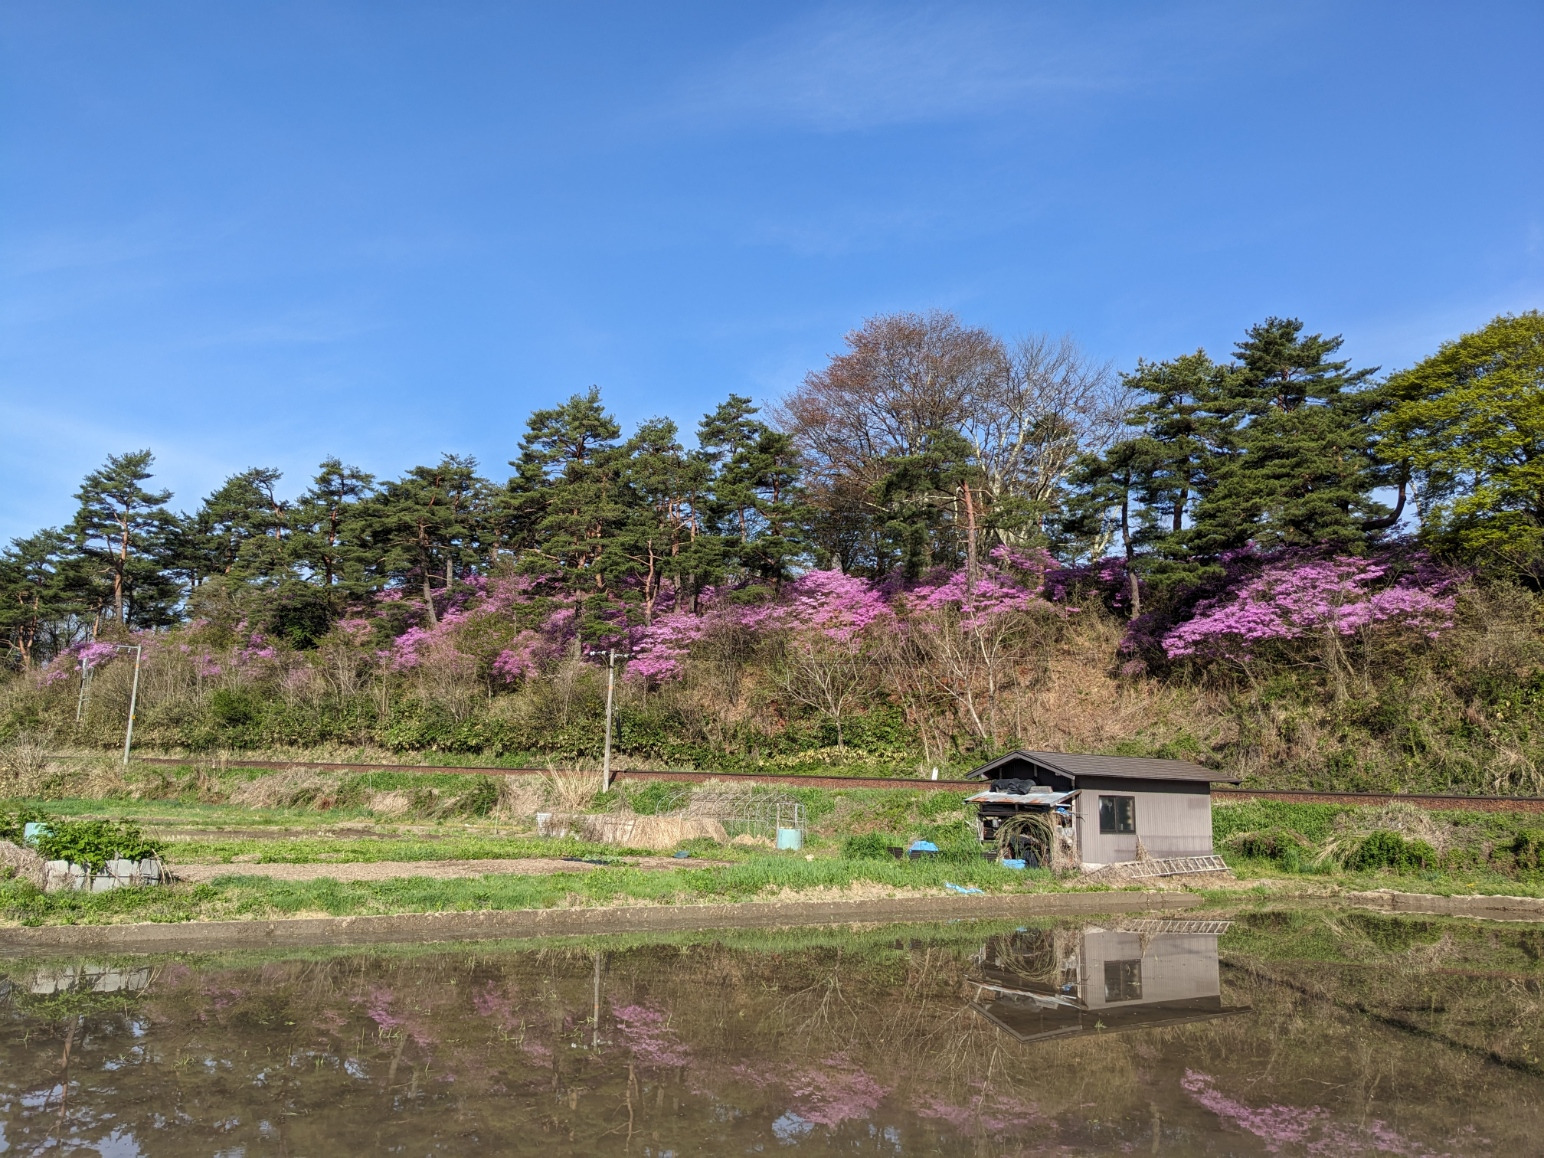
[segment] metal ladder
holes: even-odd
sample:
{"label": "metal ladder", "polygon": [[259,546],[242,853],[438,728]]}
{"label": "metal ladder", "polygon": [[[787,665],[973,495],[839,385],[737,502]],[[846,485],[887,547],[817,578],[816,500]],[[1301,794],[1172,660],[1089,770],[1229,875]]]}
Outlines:
{"label": "metal ladder", "polygon": [[1195,873],[1227,871],[1227,866],[1219,855],[1173,858],[1129,862],[1118,866],[1134,877],[1151,877]]}

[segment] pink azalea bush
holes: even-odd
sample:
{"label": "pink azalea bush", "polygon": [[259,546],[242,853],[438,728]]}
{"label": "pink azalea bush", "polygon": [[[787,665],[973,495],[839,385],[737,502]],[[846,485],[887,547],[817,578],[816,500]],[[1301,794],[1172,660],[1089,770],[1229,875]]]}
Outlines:
{"label": "pink azalea bush", "polygon": [[1389,563],[1364,558],[1340,557],[1322,560],[1276,562],[1265,565],[1256,576],[1216,598],[1198,603],[1193,617],[1165,632],[1160,643],[1170,659],[1205,657],[1248,658],[1252,650],[1267,642],[1295,640],[1330,633],[1347,636],[1378,625],[1401,626],[1434,638],[1453,624],[1458,576],[1425,567],[1391,580]]}

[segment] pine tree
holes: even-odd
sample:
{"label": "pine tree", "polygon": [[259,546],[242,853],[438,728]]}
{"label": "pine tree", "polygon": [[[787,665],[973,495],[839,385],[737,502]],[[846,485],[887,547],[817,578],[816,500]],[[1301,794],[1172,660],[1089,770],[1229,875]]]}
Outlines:
{"label": "pine tree", "polygon": [[1304,334],[1301,321],[1270,318],[1252,328],[1235,349],[1235,361],[1202,405],[1211,447],[1205,464],[1206,488],[1184,542],[1192,553],[1211,558],[1252,541],[1265,548],[1284,546],[1319,547],[1356,552],[1366,543],[1366,525],[1388,512],[1369,498],[1376,480],[1362,401],[1357,396],[1376,369],[1351,370],[1349,361],[1332,359],[1343,339]]}
{"label": "pine tree", "polygon": [[918,440],[918,453],[891,457],[886,464],[888,469],[870,499],[883,514],[877,544],[876,575],[884,575],[897,568],[909,581],[919,578],[924,571],[936,566],[955,566],[963,559],[974,570],[978,562],[969,542],[974,528],[974,506],[970,511],[969,527],[963,502],[966,487],[973,487],[976,495],[984,492],[980,470],[972,463],[969,443],[958,431],[940,430]]}
{"label": "pine tree", "polygon": [[643,423],[625,447],[626,516],[612,536],[602,559],[608,581],[627,579],[640,585],[644,622],[652,622],[655,606],[666,580],[673,581],[677,591],[694,591],[703,574],[715,568],[721,553],[719,541],[704,528],[702,510],[706,500],[710,473],[709,463],[700,456],[688,455],[680,444],[676,425],[668,419],[653,419]]}
{"label": "pine tree", "polygon": [[311,486],[295,503],[295,560],[330,592],[336,585],[355,592],[362,590],[367,562],[358,521],[359,505],[374,493],[374,476],[354,466],[346,466],[335,456],[322,462]]}
{"label": "pine tree", "polygon": [[10,656],[25,671],[38,660],[40,648],[51,626],[68,617],[76,608],[67,588],[60,566],[69,549],[69,537],[57,529],[47,529],[25,538],[13,539],[8,547],[0,551],[0,639]]}
{"label": "pine tree", "polygon": [[605,575],[601,564],[607,545],[626,516],[623,475],[626,452],[617,444],[621,427],[602,407],[599,390],[593,387],[585,394],[576,394],[560,407],[536,411],[531,415],[518,458],[509,464],[517,469],[502,498],[512,537],[527,566],[559,575],[574,588],[598,592],[605,589]]}
{"label": "pine tree", "polygon": [[276,488],[283,475],[274,468],[251,468],[230,477],[204,501],[197,513],[181,522],[178,553],[184,557],[184,566],[190,574],[201,572],[202,576],[224,575],[240,580],[265,579],[278,582],[290,566],[291,506],[278,497]]}
{"label": "pine tree", "polygon": [[426,616],[431,625],[438,622],[433,585],[442,578],[446,591],[453,585],[458,574],[482,562],[489,493],[487,481],[477,476],[475,458],[447,454],[436,467],[415,467],[399,480],[388,481],[358,512],[359,524],[379,578],[418,583],[424,600]]}
{"label": "pine tree", "polygon": [[1139,475],[1133,477],[1134,495],[1149,515],[1144,541],[1159,550],[1165,537],[1179,534],[1195,499],[1207,487],[1206,470],[1212,464],[1215,423],[1205,412],[1218,396],[1227,370],[1213,362],[1202,349],[1192,354],[1161,363],[1139,362],[1136,371],[1122,376],[1124,386],[1146,398],[1131,410],[1127,422],[1142,429],[1144,437],[1152,441],[1134,458],[1126,451],[1128,461],[1140,465]]}
{"label": "pine tree", "polygon": [[1126,566],[1126,609],[1132,619],[1142,613],[1141,581],[1155,559],[1153,543],[1166,544],[1171,533],[1167,519],[1171,514],[1163,499],[1173,504],[1177,497],[1166,488],[1165,473],[1173,468],[1173,448],[1148,433],[1116,443],[1102,455],[1085,455],[1071,476],[1072,492],[1060,526],[1065,540],[1078,545],[1067,554],[1100,557],[1115,538]]}
{"label": "pine tree", "polygon": [[174,518],[164,507],[171,497],[170,491],[150,492],[141,485],[151,477],[152,452],[144,450],[110,456],[105,466],[87,475],[75,497],[81,505],[69,529],[83,564],[83,574],[95,589],[93,602],[100,616],[111,605],[114,620],[123,624],[153,625],[169,622],[177,596],[174,584],[164,570]]}
{"label": "pine tree", "polygon": [[785,579],[803,544],[802,525],[809,513],[803,506],[798,455],[791,436],[776,430],[754,416],[759,412],[748,397],[733,394],[702,421],[698,428],[699,454],[713,469],[709,520],[721,539],[724,554],[737,560],[747,574],[778,584]]}

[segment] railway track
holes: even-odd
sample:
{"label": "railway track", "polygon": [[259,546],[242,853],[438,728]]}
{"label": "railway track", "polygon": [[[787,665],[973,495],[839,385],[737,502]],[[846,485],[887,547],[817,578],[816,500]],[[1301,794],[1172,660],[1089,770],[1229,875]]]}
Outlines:
{"label": "railway track", "polygon": [[[1213,786],[1214,800],[1277,800],[1289,802],[1370,805],[1404,803],[1431,810],[1471,810],[1505,812],[1544,813],[1544,797],[1371,793],[1279,789],[1245,789]],[[957,791],[977,789],[978,782],[881,777],[851,777],[761,773],[733,773],[666,770],[619,770],[612,775],[615,782],[671,781],[676,782],[736,781],[824,788],[870,788]],[[357,763],[239,759],[230,761],[233,767],[278,770],[308,768],[322,771],[517,776],[546,774],[548,769],[391,764],[380,762]],[[188,758],[140,757],[137,763],[176,767],[194,762]]]}

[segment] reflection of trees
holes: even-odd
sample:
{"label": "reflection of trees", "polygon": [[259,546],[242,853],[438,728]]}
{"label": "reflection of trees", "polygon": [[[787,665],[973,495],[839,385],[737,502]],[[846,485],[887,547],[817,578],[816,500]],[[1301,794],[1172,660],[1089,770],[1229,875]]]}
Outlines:
{"label": "reflection of trees", "polygon": [[[8,1144],[21,1154],[40,1149],[59,1128],[59,1093],[39,1110],[42,1094],[58,1085],[66,1038],[71,1041],[66,1135],[80,1144],[131,1133],[147,1153],[210,1153],[242,1147],[299,1153],[380,1151],[606,1153],[630,1147],[719,1153],[779,1145],[770,1124],[793,1121],[806,1147],[856,1145],[872,1121],[899,1131],[908,1152],[957,1152],[963,1138],[990,1155],[1057,1143],[1076,1149],[1146,1148],[1157,1106],[1162,1130],[1187,1130],[1192,1143],[1227,1124],[1178,1084],[1188,1070],[1209,1075],[1202,1089],[1216,1104],[1258,1106],[1264,1097],[1351,1120],[1396,1119],[1405,1138],[1447,1138],[1452,1120],[1472,1121],[1497,1152],[1526,1150],[1539,1124],[1538,1078],[1489,1062],[1476,1050],[1485,1045],[1518,1059],[1541,1049],[1539,969],[1522,954],[1476,962],[1484,944],[1461,940],[1435,957],[1426,944],[1368,949],[1365,964],[1249,960],[1252,971],[1224,969],[1228,1001],[1254,1005],[1253,1016],[1194,1026],[1020,1046],[968,1010],[969,977],[981,953],[1041,984],[1055,982],[1069,931],[1045,926],[993,938],[951,931],[906,944],[876,935],[812,934],[750,950],[715,944],[612,946],[598,968],[592,948],[559,946],[523,951],[489,948],[273,961],[162,965],[144,996],[91,999],[0,994],[0,1094]],[[1457,1049],[1356,1012],[1351,1001],[1476,1048]],[[1387,968],[1421,954],[1417,970]],[[1097,1098],[1100,1134],[1087,1122]]]}

